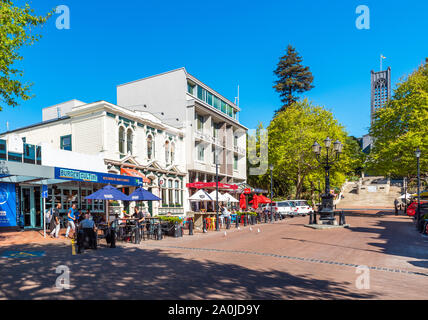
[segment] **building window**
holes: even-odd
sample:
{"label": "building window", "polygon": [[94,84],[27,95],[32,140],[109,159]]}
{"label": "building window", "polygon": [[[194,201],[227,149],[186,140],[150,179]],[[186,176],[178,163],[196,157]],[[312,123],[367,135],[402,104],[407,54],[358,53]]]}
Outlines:
{"label": "building window", "polygon": [[238,156],[235,155],[234,158],[234,170],[238,170]]}
{"label": "building window", "polygon": [[220,110],[220,99],[215,96],[214,97],[214,107],[219,110]]}
{"label": "building window", "polygon": [[119,152],[122,154],[126,153],[125,152],[125,129],[123,127],[119,127]]}
{"label": "building window", "polygon": [[203,132],[203,129],[204,117],[200,115],[197,115],[197,130],[201,132]]}
{"label": "building window", "polygon": [[66,135],[68,136],[62,136],[60,139],[60,149],[70,151],[72,151],[72,136],[70,135]]}
{"label": "building window", "polygon": [[219,124],[217,123],[213,123],[213,136],[214,138],[218,138],[219,136]]}
{"label": "building window", "polygon": [[171,150],[170,152],[171,164],[174,163],[175,157],[175,144],[173,143],[171,143]]}
{"label": "building window", "polygon": [[238,145],[238,137],[236,136],[234,136],[234,146],[237,147]]}
{"label": "building window", "polygon": [[195,95],[195,85],[190,83],[189,81],[187,84],[187,89],[189,94]]}
{"label": "building window", "polygon": [[149,160],[152,159],[153,155],[154,144],[152,136],[149,135],[147,139],[147,157]]}
{"label": "building window", "polygon": [[166,141],[165,144],[165,163],[168,164],[169,164],[170,158],[170,148],[169,141]]}
{"label": "building window", "polygon": [[134,153],[133,152],[133,133],[131,129],[128,129],[127,132],[127,152],[130,154]]}
{"label": "building window", "polygon": [[204,148],[202,144],[198,144],[197,147],[197,159],[200,161],[204,161]]}

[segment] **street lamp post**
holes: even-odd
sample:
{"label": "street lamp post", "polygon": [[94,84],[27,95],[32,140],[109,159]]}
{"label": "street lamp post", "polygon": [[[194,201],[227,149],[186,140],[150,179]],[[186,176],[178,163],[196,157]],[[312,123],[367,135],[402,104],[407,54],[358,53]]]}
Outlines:
{"label": "street lamp post", "polygon": [[273,185],[272,174],[273,170],[273,166],[271,163],[270,168],[270,199],[271,203],[270,204],[270,208],[271,222],[273,222],[273,210],[272,206],[273,192]]}
{"label": "street lamp post", "polygon": [[331,222],[335,219],[334,216],[333,195],[330,192],[330,170],[333,164],[338,161],[343,147],[342,143],[337,139],[333,144],[333,148],[331,148],[332,143],[331,139],[328,137],[324,140],[324,144],[326,149],[325,161],[321,157],[321,152],[322,148],[316,141],[312,147],[312,151],[315,153],[317,161],[324,167],[325,171],[325,187],[324,194],[321,195],[321,208],[318,213],[320,214],[320,220],[327,220]]}
{"label": "street lamp post", "polygon": [[421,152],[419,148],[420,147],[418,147],[415,152],[415,155],[417,159],[417,195],[418,199],[417,214],[417,226],[419,230],[420,220],[420,160]]}
{"label": "street lamp post", "polygon": [[219,214],[218,197],[218,165],[217,156],[216,159],[216,231],[219,231]]}

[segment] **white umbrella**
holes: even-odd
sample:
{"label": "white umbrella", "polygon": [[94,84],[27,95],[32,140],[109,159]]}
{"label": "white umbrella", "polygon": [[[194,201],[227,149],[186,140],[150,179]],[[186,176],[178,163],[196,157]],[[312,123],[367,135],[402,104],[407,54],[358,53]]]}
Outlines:
{"label": "white umbrella", "polygon": [[399,199],[407,198],[407,199],[411,198],[412,195],[408,193],[406,194],[404,194],[399,197]]}
{"label": "white umbrella", "polygon": [[[219,192],[218,193],[218,201],[221,202],[227,202],[228,200],[228,198],[224,196],[224,195]],[[217,197],[216,196],[216,190],[215,190],[213,191],[208,195],[214,200],[212,201],[216,201]]]}
{"label": "white umbrella", "polygon": [[214,201],[214,199],[210,197],[210,195],[206,192],[204,190],[200,189],[194,194],[190,197],[189,198],[190,201]]}
{"label": "white umbrella", "polygon": [[237,203],[240,201],[238,200],[228,193],[226,193],[222,196],[225,196],[228,200],[226,201],[233,203]]}

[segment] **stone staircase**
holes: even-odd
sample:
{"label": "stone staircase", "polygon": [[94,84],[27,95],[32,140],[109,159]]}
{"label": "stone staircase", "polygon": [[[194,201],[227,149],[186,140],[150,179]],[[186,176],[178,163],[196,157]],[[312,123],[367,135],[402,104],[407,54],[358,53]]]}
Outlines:
{"label": "stone staircase", "polygon": [[394,208],[394,200],[401,195],[401,187],[395,186],[390,186],[384,178],[385,183],[375,183],[378,182],[382,182],[380,177],[369,177],[361,179],[359,182],[352,183],[348,183],[343,190],[343,194],[344,198],[337,204],[337,209],[344,208]]}

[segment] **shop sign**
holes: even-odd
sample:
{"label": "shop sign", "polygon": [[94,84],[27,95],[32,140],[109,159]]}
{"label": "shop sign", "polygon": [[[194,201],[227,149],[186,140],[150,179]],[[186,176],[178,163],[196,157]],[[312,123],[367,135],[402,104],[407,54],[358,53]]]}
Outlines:
{"label": "shop sign", "polygon": [[15,184],[0,183],[0,227],[5,227],[16,226],[16,197]]}
{"label": "shop sign", "polygon": [[104,173],[93,172],[55,167],[55,179],[61,179],[77,181],[93,182],[97,183],[114,184],[118,184],[134,186],[142,186],[143,182],[142,178]]}

